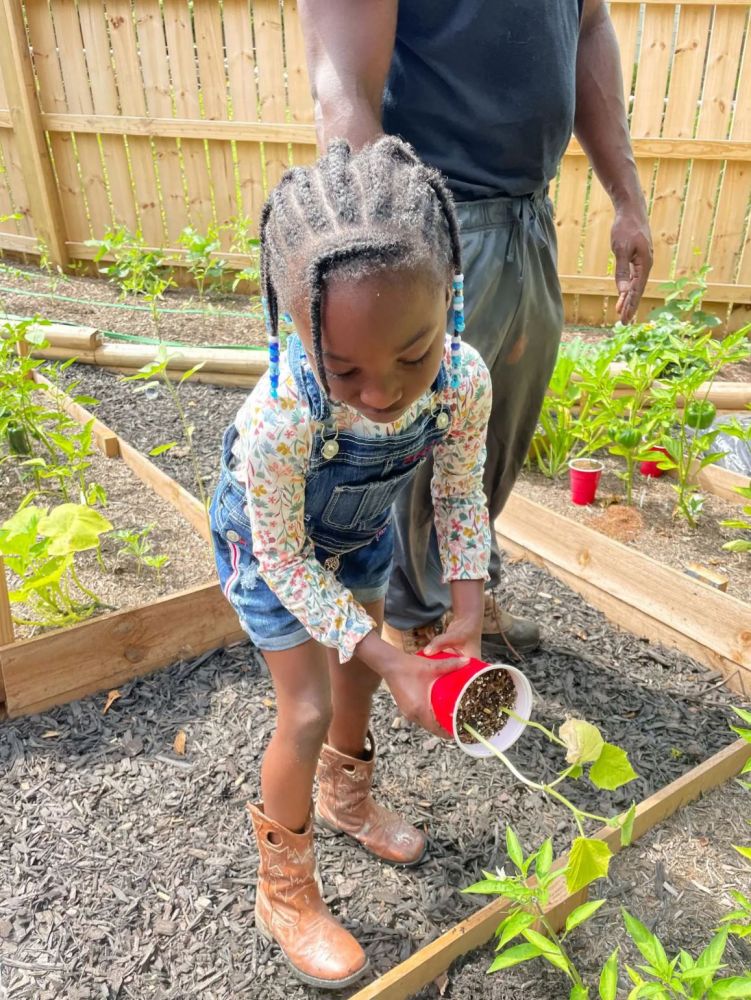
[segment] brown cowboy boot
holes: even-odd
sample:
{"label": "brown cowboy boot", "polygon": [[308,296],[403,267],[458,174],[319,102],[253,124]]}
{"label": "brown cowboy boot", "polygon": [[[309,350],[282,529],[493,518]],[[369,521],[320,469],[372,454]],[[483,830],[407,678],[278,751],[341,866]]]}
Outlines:
{"label": "brown cowboy boot", "polygon": [[346,988],[361,977],[369,965],[368,960],[358,942],[331,914],[321,898],[314,852],[312,814],[308,818],[304,831],[299,834],[293,833],[264,815],[262,804],[247,803],[246,807],[251,819],[258,846],[260,859],[255,911],[256,927],[265,938],[276,941],[292,969],[303,982],[316,987],[331,989]]}
{"label": "brown cowboy boot", "polygon": [[376,754],[373,736],[369,731],[368,738],[370,746],[366,759],[350,757],[325,744],[322,749],[318,767],[319,793],[316,804],[316,817],[326,828],[350,835],[377,857],[397,865],[407,866],[416,865],[422,860],[426,849],[426,836],[395,814],[375,802],[371,794]]}

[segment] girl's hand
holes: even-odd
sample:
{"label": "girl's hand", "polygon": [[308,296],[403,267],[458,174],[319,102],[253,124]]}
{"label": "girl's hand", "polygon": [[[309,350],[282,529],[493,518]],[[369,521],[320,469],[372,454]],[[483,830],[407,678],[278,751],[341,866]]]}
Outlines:
{"label": "girl's hand", "polygon": [[407,719],[433,734],[448,740],[450,736],[437,722],[430,703],[430,690],[435,679],[443,674],[448,673],[465,665],[468,659],[462,656],[438,661],[415,655],[405,653],[381,639],[376,632],[372,632],[357,645],[357,656],[385,680],[402,715]]}
{"label": "girl's hand", "polygon": [[482,620],[474,616],[454,617],[444,632],[434,637],[423,652],[429,655],[443,651],[456,652],[466,657],[481,658],[481,642]]}

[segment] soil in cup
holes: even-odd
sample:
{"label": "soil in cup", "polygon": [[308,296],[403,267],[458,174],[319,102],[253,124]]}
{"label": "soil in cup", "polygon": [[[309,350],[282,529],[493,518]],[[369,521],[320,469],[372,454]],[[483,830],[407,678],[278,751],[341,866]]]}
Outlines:
{"label": "soil in cup", "polygon": [[456,712],[456,728],[459,741],[469,744],[476,742],[464,728],[464,724],[468,724],[486,739],[490,739],[504,727],[510,717],[503,710],[513,708],[516,700],[516,688],[511,676],[507,671],[499,669],[485,672],[471,682],[461,699]]}

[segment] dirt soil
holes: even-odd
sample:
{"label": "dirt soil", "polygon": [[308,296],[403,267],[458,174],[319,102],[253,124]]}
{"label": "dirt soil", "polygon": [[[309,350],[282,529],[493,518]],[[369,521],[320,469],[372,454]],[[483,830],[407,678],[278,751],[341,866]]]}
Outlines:
{"label": "dirt soil", "polygon": [[[0,743],[0,930],[0,986],[12,1000],[134,1000],[200,997],[204,1000],[311,1000],[312,992],[292,979],[276,948],[265,943],[253,925],[255,854],[242,805],[259,797],[259,761],[274,726],[274,690],[251,647],[243,645],[167,669],[124,686],[106,715],[104,694],[3,725]],[[430,833],[430,857],[415,870],[394,870],[336,835],[318,837],[318,856],[327,901],[365,946],[374,975],[381,974],[484,903],[459,891],[486,870],[505,865],[504,828],[510,822],[528,848],[551,834],[558,853],[565,850],[575,830],[558,806],[517,784],[496,762],[471,760],[454,745],[409,727],[399,715],[386,691],[378,692],[373,722],[378,749],[377,796]],[[626,748],[640,778],[610,795],[572,783],[569,792],[582,808],[611,814],[652,793],[732,741],[730,697],[719,678],[684,656],[618,631],[564,586],[531,564],[512,563],[503,568],[509,606],[542,621],[543,646],[522,664],[535,692],[534,718],[554,728],[568,715],[581,715],[600,726],[606,739]],[[672,947],[687,927],[689,947],[708,924],[707,893],[684,894],[681,923],[665,914],[618,895],[624,885],[642,886],[646,905],[654,879],[656,854],[630,868],[629,853],[604,891],[646,917],[660,915],[659,931],[675,928]],[[544,970],[528,967],[505,994],[500,979],[484,977],[487,958],[481,955],[466,989],[451,971],[445,995],[463,1000],[497,996],[552,1000],[565,995]],[[725,837],[742,838],[737,822],[742,799],[734,798],[714,805],[710,821],[677,822],[681,837],[722,836],[723,865],[738,864],[725,850]],[[530,729],[509,753],[518,767],[532,776],[552,777],[562,765],[558,750]],[[679,863],[688,876],[696,863],[706,879],[705,854],[692,861],[681,846]],[[664,882],[682,892],[682,871],[665,862]],[[502,661],[501,648],[485,647],[485,659]],[[737,876],[728,867],[717,875],[727,887]],[[181,732],[187,738],[183,754],[172,749]]]}
{"label": "dirt soil", "polygon": [[156,326],[144,298],[134,295],[121,296],[117,287],[104,278],[48,274],[35,267],[0,262],[0,313],[28,317],[40,314],[51,321],[91,326],[99,330],[199,345],[267,345],[259,296],[210,291],[203,300],[190,288],[170,288],[160,300]]}
{"label": "dirt soil", "polygon": [[676,498],[673,479],[666,475],[659,478],[644,477],[636,470],[634,480],[633,508],[624,505],[624,484],[615,473],[624,466],[612,456],[599,456],[605,465],[599,484],[595,504],[580,507],[571,502],[567,475],[551,480],[532,470],[524,469],[514,488],[518,493],[571,519],[601,532],[640,551],[659,562],[683,572],[690,563],[697,563],[728,579],[727,592],[747,602],[751,601],[751,577],[748,554],[723,551],[722,543],[742,536],[737,530],[719,527],[719,520],[738,518],[742,507],[706,493],[704,512],[697,528],[691,528],[684,519],[673,516]]}
{"label": "dirt soil", "polygon": [[[215,575],[213,557],[209,546],[177,512],[172,505],[160,499],[118,459],[107,459],[95,452],[86,481],[100,483],[108,494],[108,506],[101,511],[116,528],[131,531],[154,525],[148,537],[152,544],[152,555],[168,555],[170,561],[157,573],[149,567],[139,567],[135,558],[120,552],[121,545],[105,535],[102,540],[102,568],[93,551],[81,553],[76,557],[77,572],[83,584],[97,595],[103,606],[99,613],[149,604],[159,597],[211,580]],[[21,481],[11,463],[0,464],[0,523],[13,514],[32,484]],[[29,626],[16,626],[16,638],[30,638],[42,629]],[[46,495],[35,501],[40,507],[62,502],[61,498]],[[24,616],[25,606],[14,604],[14,610],[20,617]]]}

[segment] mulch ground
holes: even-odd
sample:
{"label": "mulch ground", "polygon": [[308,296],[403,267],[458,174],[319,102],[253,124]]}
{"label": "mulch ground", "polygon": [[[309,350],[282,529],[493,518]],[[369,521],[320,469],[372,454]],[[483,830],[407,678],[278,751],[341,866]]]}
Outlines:
{"label": "mulch ground", "polygon": [[[276,949],[263,942],[253,926],[255,852],[242,805],[259,794],[258,764],[274,724],[273,689],[251,647],[241,645],[130,683],[104,715],[104,694],[3,726],[0,758],[0,984],[14,1000],[185,997],[303,1000],[313,994],[290,977]],[[396,871],[335,836],[320,836],[317,850],[328,902],[366,947],[374,974],[381,974],[482,904],[459,891],[487,870],[506,864],[503,833],[510,822],[528,847],[551,834],[559,851],[565,850],[575,830],[559,808],[519,785],[492,762],[474,762],[455,747],[404,725],[386,691],[379,693],[373,721],[379,748],[377,795],[430,832],[430,857],[418,870]],[[715,677],[687,658],[619,632],[562,585],[531,564],[509,564],[506,584],[515,608],[542,619],[545,644],[523,664],[536,692],[535,717],[555,727],[568,715],[582,715],[602,728],[605,737],[627,749],[640,778],[610,796],[573,784],[570,795],[584,808],[611,814],[656,790],[730,742],[731,698]],[[535,732],[529,732],[511,752],[517,766],[530,775],[550,778],[561,765],[559,755]],[[454,997],[494,996],[495,980],[487,980],[489,992],[451,992]],[[187,734],[184,756],[171,749],[180,730]],[[500,649],[486,648],[486,659],[502,659]],[[700,925],[704,913],[695,908],[692,918]]]}
{"label": "mulch ground", "polygon": [[[0,752],[0,987],[15,1000],[150,998],[305,1000],[315,994],[292,979],[277,950],[263,941],[253,927],[255,852],[242,805],[259,795],[259,762],[274,725],[274,691],[254,650],[246,644],[175,666],[125,686],[105,715],[105,694],[3,725]],[[364,944],[375,976],[384,972],[483,904],[459,891],[486,870],[505,865],[504,828],[510,822],[529,849],[549,834],[564,852],[575,831],[559,807],[516,783],[494,762],[474,762],[461,751],[403,723],[387,691],[377,695],[373,724],[379,748],[377,795],[429,832],[429,860],[413,871],[396,871],[336,836],[319,836],[318,853],[327,902]],[[535,690],[535,718],[553,728],[570,715],[583,716],[602,728],[605,738],[627,749],[640,778],[610,795],[573,783],[569,794],[582,808],[611,815],[662,787],[731,741],[732,697],[718,677],[686,657],[618,631],[566,587],[529,563],[508,563],[505,574],[508,606],[543,623],[543,647],[522,665]],[[102,399],[98,416],[143,451],[179,436],[175,415],[164,396],[134,406],[130,391],[109,374],[79,365],[69,375],[81,378],[81,390]],[[217,472],[221,434],[245,395],[187,383],[182,391],[196,428],[194,443],[209,488]],[[505,993],[499,977],[485,977],[488,956],[481,953],[451,972],[443,995],[456,998],[529,996],[533,1000],[568,995],[541,970],[528,968]],[[515,763],[532,777],[551,778],[562,764],[557,751],[532,730],[511,751]],[[189,456],[173,451],[154,459],[193,491]],[[701,896],[686,900],[686,921],[706,928]],[[504,660],[504,649],[486,647],[485,659]],[[187,737],[184,755],[172,749],[180,731]]]}

